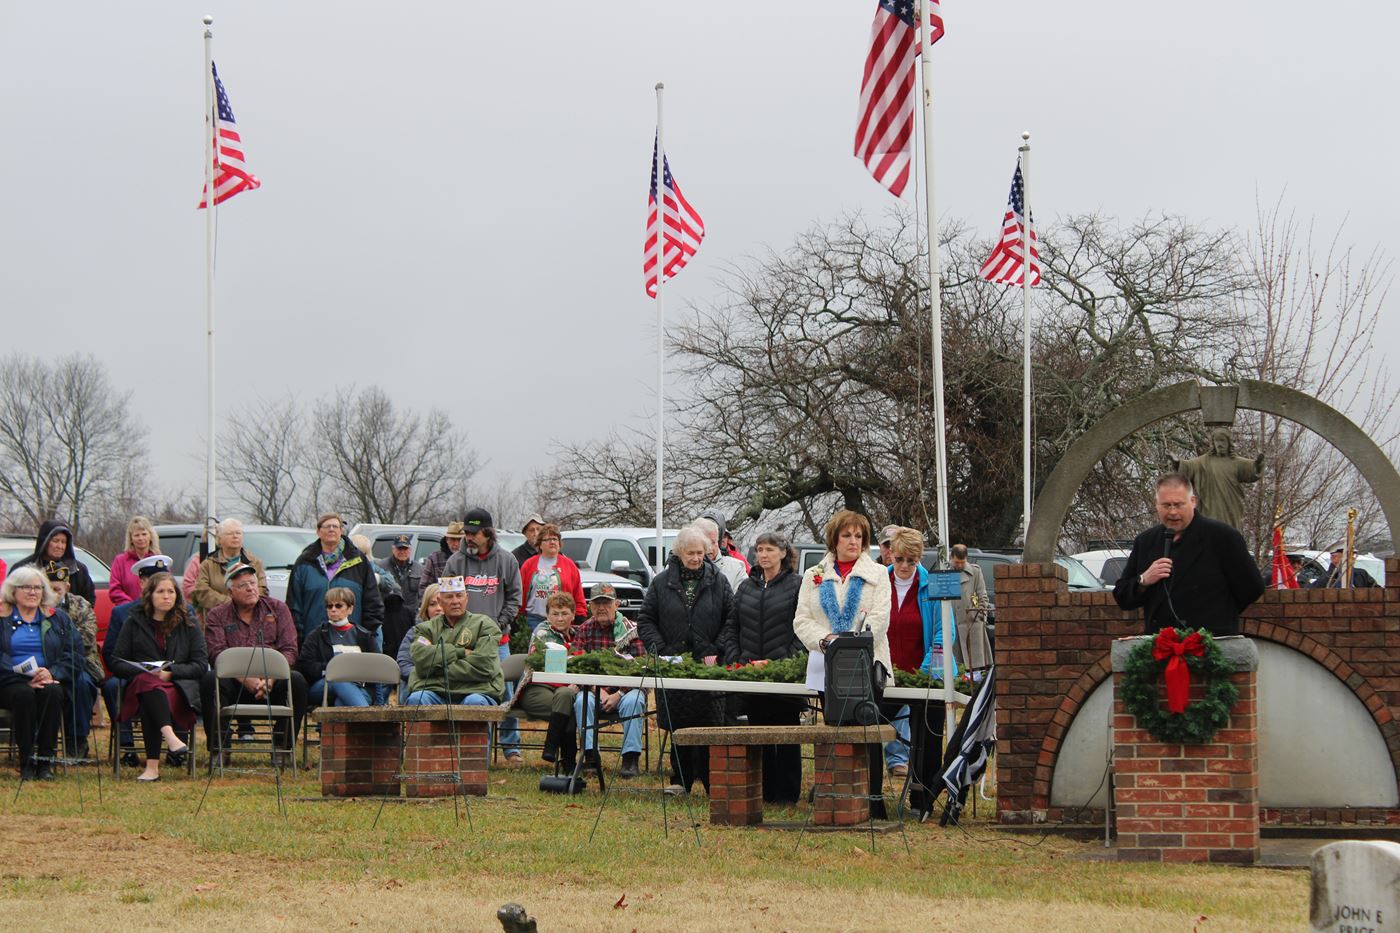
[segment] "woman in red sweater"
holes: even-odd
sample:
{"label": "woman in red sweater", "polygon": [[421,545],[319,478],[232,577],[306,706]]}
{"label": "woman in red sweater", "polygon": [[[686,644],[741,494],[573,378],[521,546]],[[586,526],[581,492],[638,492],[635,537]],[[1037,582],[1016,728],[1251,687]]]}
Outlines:
{"label": "woman in red sweater", "polygon": [[570,558],[560,552],[561,534],[558,525],[550,523],[543,526],[537,542],[539,553],[527,559],[521,568],[521,587],[523,607],[529,622],[527,631],[533,631],[536,626],[547,619],[547,599],[556,593],[567,593],[574,598],[576,614],[580,619],[587,615],[587,604],[578,567]]}
{"label": "woman in red sweater", "polygon": [[142,515],[131,518],[126,531],[124,551],[115,556],[111,564],[109,594],[113,606],[140,600],[142,596],[142,586],[139,578],[132,568],[138,561],[158,553],[160,546],[159,539],[150,520]]}

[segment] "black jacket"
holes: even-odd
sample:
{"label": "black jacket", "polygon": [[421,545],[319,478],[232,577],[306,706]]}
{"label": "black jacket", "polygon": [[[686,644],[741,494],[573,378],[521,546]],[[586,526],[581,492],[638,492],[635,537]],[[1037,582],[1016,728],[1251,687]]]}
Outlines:
{"label": "black jacket", "polygon": [[681,564],[678,557],[672,556],[664,570],[654,578],[647,591],[638,619],[638,634],[650,655],[679,655],[688,651],[698,660],[706,656],[715,655],[722,659],[724,655],[719,642],[720,634],[732,610],[733,598],[729,583],[710,561],[705,561],[694,607],[687,608],[684,598],[679,577]]}
{"label": "black jacket", "polygon": [[516,559],[518,564],[523,566],[526,560],[540,553],[538,549],[525,541],[511,552]]}
{"label": "black jacket", "polygon": [[72,531],[65,521],[59,520],[48,520],[41,523],[36,538],[34,552],[17,562],[11,570],[27,565],[32,565],[41,570],[45,570],[48,563],[46,553],[49,540],[55,532],[64,532],[68,537],[65,555],[60,561],[70,569],[70,585],[71,591],[82,597],[96,607],[95,587],[89,572],[85,565],[75,557]]}
{"label": "black jacket", "polygon": [[1197,514],[1171,547],[1172,576],[1143,589],[1137,579],[1154,561],[1163,556],[1167,529],[1159,523],[1138,536],[1113,592],[1118,605],[1124,609],[1144,608],[1145,633],[1152,634],[1166,627],[1204,628],[1215,635],[1239,635],[1239,613],[1261,596],[1265,588],[1264,580],[1239,532],[1227,524]]}
{"label": "black jacket", "polygon": [[[301,672],[310,686],[324,676],[325,669],[334,655],[333,646],[329,638],[328,623],[324,623],[303,639],[295,669]],[[373,633],[358,625],[353,625],[355,641],[362,653],[378,653],[380,649],[376,646]],[[320,699],[319,695],[310,699],[313,704],[319,704]]]}
{"label": "black jacket", "polygon": [[197,623],[177,626],[168,635],[164,652],[157,647],[154,622],[138,607],[132,610],[120,630],[110,667],[113,675],[129,681],[144,671],[134,661],[169,660],[173,681],[185,696],[192,709],[200,711],[199,682],[209,667],[207,649],[202,630]]}
{"label": "black jacket", "polygon": [[756,566],[734,593],[732,609],[720,638],[723,649],[722,659],[726,664],[763,659],[776,660],[804,652],[804,647],[793,631],[793,619],[802,575],[785,570],[770,583],[765,583],[763,571]]}

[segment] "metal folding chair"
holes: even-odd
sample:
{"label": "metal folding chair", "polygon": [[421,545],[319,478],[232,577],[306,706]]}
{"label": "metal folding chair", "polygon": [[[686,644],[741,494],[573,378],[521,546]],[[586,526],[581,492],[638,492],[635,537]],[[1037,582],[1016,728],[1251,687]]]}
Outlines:
{"label": "metal folding chair", "polygon": [[[293,727],[294,711],[290,703],[290,667],[285,656],[273,647],[231,647],[223,650],[215,660],[215,675],[218,680],[232,679],[236,680],[251,677],[287,682],[288,705],[273,704],[269,698],[262,702],[222,704],[216,683],[214,709],[204,713],[214,717],[214,734],[220,736],[222,749],[231,752],[258,751],[265,750],[275,757],[277,752],[285,752],[295,774],[295,733]],[[240,738],[236,741],[224,741],[223,721],[233,718],[268,723],[267,741],[258,741],[256,730],[253,738]],[[288,746],[278,746],[278,725],[283,719],[288,721]],[[216,764],[222,777],[224,767],[222,754],[216,754],[211,748],[211,770]]]}
{"label": "metal folding chair", "polygon": [[[396,659],[380,653],[352,653],[336,654],[328,664],[325,671],[321,706],[331,706],[329,698],[330,683],[367,683],[393,686],[399,683],[401,674]],[[303,766],[307,760],[309,737],[311,726],[309,720],[303,730]],[[320,727],[319,721],[316,725],[319,745]]]}

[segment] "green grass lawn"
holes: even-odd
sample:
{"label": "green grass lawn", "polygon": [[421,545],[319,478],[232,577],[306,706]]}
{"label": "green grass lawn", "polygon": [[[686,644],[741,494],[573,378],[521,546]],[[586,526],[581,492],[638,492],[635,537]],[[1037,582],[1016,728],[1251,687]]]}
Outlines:
{"label": "green grass lawn", "polygon": [[[71,773],[53,784],[26,784],[17,799],[15,778],[0,779],[0,834],[10,854],[0,885],[8,927],[33,924],[69,930],[113,922],[127,928],[236,923],[241,930],[395,925],[400,929],[497,929],[495,907],[517,900],[539,919],[541,931],[592,929],[737,930],[1073,929],[1254,930],[1296,929],[1306,918],[1308,877],[1299,871],[1120,864],[1088,859],[1099,845],[1053,836],[1007,836],[992,829],[990,804],[962,829],[910,824],[902,834],[820,833],[708,826],[705,796],[670,803],[664,820],[657,774],[610,786],[648,788],[648,794],[613,793],[600,816],[597,786],[572,799],[538,792],[539,769],[494,770],[489,798],[461,802],[456,819],[452,800],[387,804],[382,811],[374,801],[321,801],[315,770],[285,779],[286,817],[279,813],[271,774],[215,779],[198,818],[194,817],[206,785],[168,767],[159,785],[104,779],[101,803],[91,768],[79,780]],[[769,822],[806,820],[806,808],[767,810]]]}

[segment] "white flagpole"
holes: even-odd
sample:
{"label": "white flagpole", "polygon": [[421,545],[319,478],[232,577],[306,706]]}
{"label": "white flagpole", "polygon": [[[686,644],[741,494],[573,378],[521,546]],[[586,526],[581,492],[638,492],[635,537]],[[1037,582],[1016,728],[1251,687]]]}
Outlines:
{"label": "white flagpole", "polygon": [[[934,134],[932,99],[932,80],[931,31],[926,0],[920,0],[918,7],[921,54],[921,83],[923,116],[926,207],[927,211],[928,267],[930,291],[935,422],[936,494],[937,501],[938,545],[941,565],[946,565],[950,545],[949,532],[945,403],[944,399],[939,240],[935,197]],[[954,730],[953,693],[952,612],[941,612],[945,714],[944,741]]]}
{"label": "white flagpole", "polygon": [[216,520],[215,358],[215,341],[214,266],[216,226],[213,165],[215,156],[215,140],[217,133],[217,103],[213,75],[211,14],[202,17],[205,28],[203,33],[205,58],[205,154],[206,266],[207,384],[208,407],[207,416],[206,504],[206,540],[211,549],[214,541],[213,525]]}
{"label": "white flagpole", "polygon": [[655,572],[659,574],[664,567],[663,544],[663,467],[664,445],[664,316],[662,296],[665,275],[664,260],[664,248],[666,223],[665,184],[666,159],[663,135],[663,99],[664,83],[658,81],[655,86],[657,110],[656,125],[656,137],[657,227],[655,269],[656,276],[657,376],[656,482],[655,499]]}
{"label": "white flagpole", "polygon": [[1026,131],[1022,135],[1023,143],[1019,149],[1023,191],[1024,226],[1022,235],[1023,317],[1023,544],[1027,538],[1032,504],[1032,430],[1031,323],[1031,210],[1029,178],[1030,133]]}

